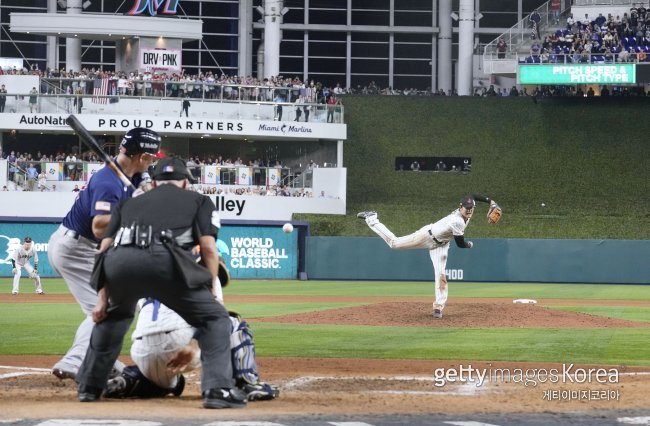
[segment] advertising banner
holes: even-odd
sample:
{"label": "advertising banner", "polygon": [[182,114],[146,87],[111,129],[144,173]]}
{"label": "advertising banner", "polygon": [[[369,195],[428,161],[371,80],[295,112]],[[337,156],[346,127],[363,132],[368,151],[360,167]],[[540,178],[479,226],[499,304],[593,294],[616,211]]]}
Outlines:
{"label": "advertising banner", "polygon": [[230,271],[232,278],[254,279],[297,279],[298,268],[297,231],[288,234],[283,232],[280,226],[265,227],[228,226],[221,228],[217,246]]}
{"label": "advertising banner", "polygon": [[274,186],[280,184],[281,170],[280,168],[269,168],[267,171],[267,183],[266,181],[267,186]]}
{"label": "advertising banner", "polygon": [[59,181],[63,180],[63,163],[46,163],[46,181]]}
{"label": "advertising banner", "polygon": [[87,182],[98,170],[102,168],[104,164],[102,163],[84,163],[84,171],[83,180]]}
{"label": "advertising banner", "polygon": [[201,184],[211,184],[215,185],[220,183],[219,170],[216,165],[206,165],[202,167],[202,175]]}
{"label": "advertising banner", "polygon": [[[217,248],[229,267],[233,279],[296,279],[298,274],[298,231],[287,234],[283,232],[280,226],[222,226],[218,238]],[[30,236],[33,240],[39,259],[39,274],[43,277],[59,277],[48,262],[48,242],[52,233],[58,228],[59,224],[49,223],[0,223],[0,277],[12,277],[12,269],[11,258],[16,248],[20,246],[25,236]]]}
{"label": "advertising banner", "polygon": [[181,58],[181,51],[174,49],[141,49],[139,54],[140,56],[140,69],[146,71],[153,71],[160,70],[170,72],[180,72],[182,67]]}
{"label": "advertising banner", "polygon": [[238,167],[237,170],[237,180],[236,184],[241,185],[251,185],[252,183],[252,168],[246,167]]}

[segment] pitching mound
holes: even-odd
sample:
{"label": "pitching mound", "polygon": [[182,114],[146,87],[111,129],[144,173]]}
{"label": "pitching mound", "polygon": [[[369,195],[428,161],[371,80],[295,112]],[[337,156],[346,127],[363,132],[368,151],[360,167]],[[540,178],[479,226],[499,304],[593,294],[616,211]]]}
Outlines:
{"label": "pitching mound", "polygon": [[294,323],[305,324],[338,324],[380,326],[417,326],[448,327],[475,327],[479,328],[498,327],[539,328],[611,328],[650,327],[650,323],[638,322],[580,313],[568,312],[536,305],[507,303],[501,300],[496,300],[492,303],[486,302],[469,302],[453,301],[444,309],[442,320],[434,320],[431,303],[413,302],[393,302],[377,303],[349,308],[343,308],[274,317],[254,318],[254,322]]}

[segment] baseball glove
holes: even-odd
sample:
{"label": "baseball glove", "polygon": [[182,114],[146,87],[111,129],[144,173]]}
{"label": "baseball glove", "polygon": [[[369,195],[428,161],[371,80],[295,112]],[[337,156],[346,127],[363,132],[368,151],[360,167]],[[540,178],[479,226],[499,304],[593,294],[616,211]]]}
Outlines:
{"label": "baseball glove", "polygon": [[492,202],[488,211],[487,215],[488,223],[493,224],[495,224],[499,222],[502,216],[502,210],[499,205],[495,202]]}
{"label": "baseball glove", "polygon": [[221,286],[221,287],[225,287],[229,284],[230,280],[230,274],[228,269],[224,260],[220,256],[219,261],[218,276]]}

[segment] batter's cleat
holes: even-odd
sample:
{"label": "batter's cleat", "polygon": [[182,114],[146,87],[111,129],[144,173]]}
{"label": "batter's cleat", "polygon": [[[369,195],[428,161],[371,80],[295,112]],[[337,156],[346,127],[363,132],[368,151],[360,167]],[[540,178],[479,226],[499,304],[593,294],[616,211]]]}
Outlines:
{"label": "batter's cleat", "polygon": [[18,295],[18,292],[12,292],[13,297],[14,296]]}
{"label": "batter's cleat", "polygon": [[246,406],[247,402],[246,394],[241,390],[237,388],[226,389],[224,388],[214,388],[216,389],[211,389],[203,393],[204,398],[202,407],[211,409],[232,408],[242,408]]}
{"label": "batter's cleat", "polygon": [[76,373],[69,371],[64,370],[60,368],[53,368],[52,373],[55,376],[61,380],[72,379],[70,380],[75,380],[76,378]]}
{"label": "batter's cleat", "polygon": [[43,291],[36,291],[36,294],[39,295],[43,295],[46,293]]}
{"label": "batter's cleat", "polygon": [[434,309],[434,318],[437,319],[441,319],[442,317],[442,313],[440,309]]}
{"label": "batter's cleat", "polygon": [[256,384],[242,383],[238,387],[246,393],[248,401],[252,401],[271,400],[276,398],[279,396],[280,392],[278,387],[262,382],[257,382]]}
{"label": "batter's cleat", "polygon": [[115,377],[108,380],[103,396],[107,398],[125,398],[129,393],[127,389],[130,385],[129,378],[120,375],[120,376]]}
{"label": "batter's cleat", "polygon": [[373,216],[377,216],[377,212],[373,211],[362,211],[364,212],[360,212],[357,214],[357,218],[363,219],[367,219],[369,217]]}
{"label": "batter's cleat", "polygon": [[80,385],[78,392],[78,398],[80,402],[94,402],[100,399],[100,396],[102,392],[102,389],[87,385]]}

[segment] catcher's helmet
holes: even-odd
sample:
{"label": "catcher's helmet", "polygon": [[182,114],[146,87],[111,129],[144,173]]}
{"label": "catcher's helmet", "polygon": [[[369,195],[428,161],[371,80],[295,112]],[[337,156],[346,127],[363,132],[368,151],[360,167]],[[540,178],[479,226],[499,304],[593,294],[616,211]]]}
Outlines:
{"label": "catcher's helmet", "polygon": [[157,132],[149,129],[137,127],[132,129],[126,133],[121,142],[120,147],[125,148],[125,155],[133,155],[141,153],[148,153],[154,155],[158,155],[161,143],[161,138]]}

